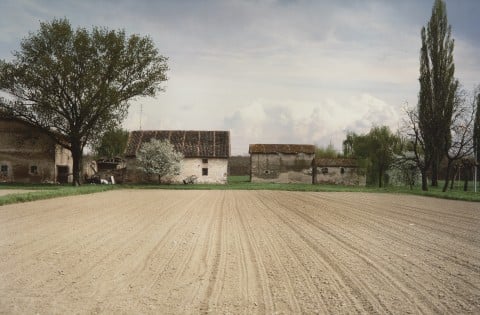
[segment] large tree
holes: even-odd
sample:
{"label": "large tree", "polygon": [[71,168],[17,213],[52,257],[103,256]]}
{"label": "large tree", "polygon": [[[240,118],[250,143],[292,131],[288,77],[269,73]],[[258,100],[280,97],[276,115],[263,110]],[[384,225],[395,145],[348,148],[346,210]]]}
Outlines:
{"label": "large tree", "polygon": [[443,0],[435,0],[431,18],[426,27],[422,27],[421,34],[420,75],[419,79],[420,85],[418,108],[418,125],[424,141],[426,159],[431,161],[432,186],[438,186],[438,170],[440,162],[444,155],[444,149],[451,140],[449,137],[455,97],[458,86],[458,82],[454,77],[455,68],[453,59],[454,41],[451,37],[451,27],[448,23],[445,4]]}
{"label": "large tree", "polygon": [[83,28],[74,29],[67,19],[55,19],[50,22],[41,23],[38,31],[31,33],[23,39],[11,62],[0,61],[0,90],[9,95],[0,102],[0,108],[11,115],[24,119],[51,134],[58,143],[71,150],[73,159],[73,185],[80,184],[83,149],[90,141],[118,124],[125,118],[128,111],[129,101],[138,96],[154,96],[157,92],[162,90],[161,83],[166,80],[167,58],[159,54],[150,38],[137,35],[127,36],[123,30],[111,30],[100,27],[94,27],[90,30]]}

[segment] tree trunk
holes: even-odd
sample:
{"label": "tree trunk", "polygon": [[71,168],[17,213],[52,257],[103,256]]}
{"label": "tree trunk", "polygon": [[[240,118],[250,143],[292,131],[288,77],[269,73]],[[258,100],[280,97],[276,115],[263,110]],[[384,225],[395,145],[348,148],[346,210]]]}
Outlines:
{"label": "tree trunk", "polygon": [[431,181],[431,186],[434,187],[438,187],[438,166],[439,162],[437,158],[435,156],[432,161],[431,172],[432,173],[431,176],[432,176]]}
{"label": "tree trunk", "polygon": [[458,168],[456,165],[454,168],[454,172],[453,172],[451,181],[450,186],[450,190],[453,190],[454,182],[455,182],[455,178],[458,172]]}
{"label": "tree trunk", "polygon": [[421,169],[422,185],[422,191],[428,191],[428,185],[426,171],[425,169]]}
{"label": "tree trunk", "polygon": [[72,171],[73,177],[72,185],[74,186],[78,186],[82,183],[80,183],[81,175],[82,155],[82,149],[80,144],[73,141],[72,142],[72,150],[71,150],[73,162],[73,167]]}
{"label": "tree trunk", "polygon": [[382,185],[383,173],[381,169],[379,171],[379,178],[378,176],[379,184],[379,188],[382,188]]}
{"label": "tree trunk", "polygon": [[470,173],[470,167],[466,166],[464,168],[464,185],[463,189],[464,191],[468,191],[468,184],[470,175],[471,171]]}
{"label": "tree trunk", "polygon": [[448,187],[450,174],[452,162],[451,160],[448,160],[447,169],[446,168],[445,182],[442,191],[445,193]]}

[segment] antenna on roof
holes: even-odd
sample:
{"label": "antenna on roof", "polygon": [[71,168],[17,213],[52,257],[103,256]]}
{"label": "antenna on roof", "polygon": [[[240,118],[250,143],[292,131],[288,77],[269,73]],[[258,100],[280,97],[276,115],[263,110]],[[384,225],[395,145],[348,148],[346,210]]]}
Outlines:
{"label": "antenna on roof", "polygon": [[140,113],[139,126],[139,130],[142,130],[142,122],[143,108],[143,104],[140,104]]}

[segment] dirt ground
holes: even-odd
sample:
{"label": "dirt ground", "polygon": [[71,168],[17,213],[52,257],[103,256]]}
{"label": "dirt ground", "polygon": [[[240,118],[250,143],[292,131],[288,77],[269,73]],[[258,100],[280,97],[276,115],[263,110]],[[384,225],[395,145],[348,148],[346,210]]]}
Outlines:
{"label": "dirt ground", "polygon": [[0,207],[0,313],[39,313],[43,314],[88,313],[225,314],[277,314],[320,313],[441,314],[480,313],[480,204],[402,195],[356,193],[318,193],[266,191],[201,191],[119,190],[95,194],[46,200]]}

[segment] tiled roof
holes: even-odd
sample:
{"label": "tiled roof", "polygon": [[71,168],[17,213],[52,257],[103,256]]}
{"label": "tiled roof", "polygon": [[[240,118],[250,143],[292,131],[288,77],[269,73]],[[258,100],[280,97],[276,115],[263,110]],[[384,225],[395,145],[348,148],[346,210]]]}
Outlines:
{"label": "tiled roof", "polygon": [[317,167],[359,167],[358,163],[356,159],[340,158],[317,158],[313,161]]}
{"label": "tiled roof", "polygon": [[192,157],[211,158],[215,157],[222,158],[228,158],[230,155],[230,135],[229,131],[195,131],[173,130],[158,130],[154,131],[134,131],[130,132],[125,152],[125,156],[134,157],[142,144],[152,139],[163,140],[169,140],[174,146],[176,151],[181,152],[186,157]]}
{"label": "tiled roof", "polygon": [[259,153],[263,154],[274,153],[295,154],[299,153],[314,154],[315,152],[315,145],[298,144],[249,144],[249,154],[255,153]]}

